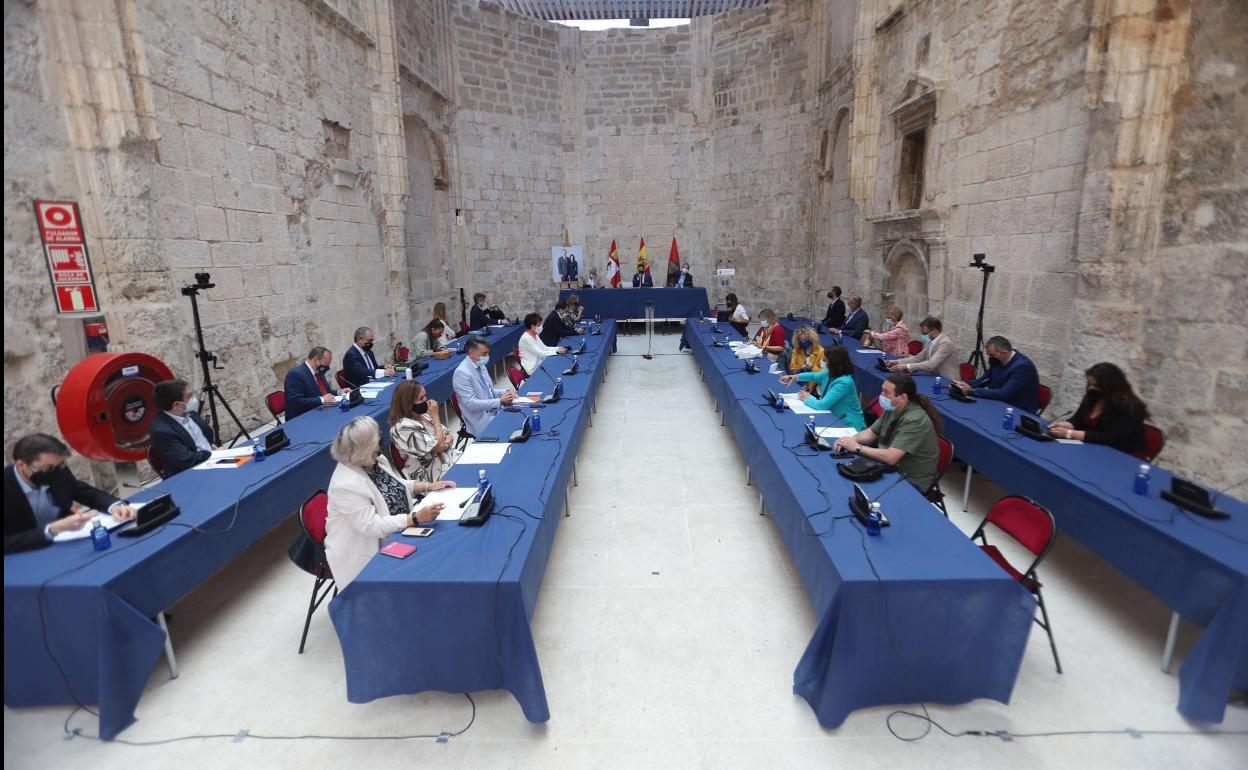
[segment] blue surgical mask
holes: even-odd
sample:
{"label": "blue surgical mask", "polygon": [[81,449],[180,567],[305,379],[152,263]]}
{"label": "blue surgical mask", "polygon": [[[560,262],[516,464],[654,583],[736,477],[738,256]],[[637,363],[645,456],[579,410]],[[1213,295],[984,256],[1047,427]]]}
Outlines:
{"label": "blue surgical mask", "polygon": [[884,411],[889,412],[894,411],[894,405],[891,399],[881,394],[878,400],[879,404]]}
{"label": "blue surgical mask", "polygon": [[800,341],[800,346],[805,350],[809,350],[812,346],[812,340],[805,339]]}
{"label": "blue surgical mask", "polygon": [[931,340],[926,334],[921,334],[919,339],[924,347],[926,347],[930,344]]}

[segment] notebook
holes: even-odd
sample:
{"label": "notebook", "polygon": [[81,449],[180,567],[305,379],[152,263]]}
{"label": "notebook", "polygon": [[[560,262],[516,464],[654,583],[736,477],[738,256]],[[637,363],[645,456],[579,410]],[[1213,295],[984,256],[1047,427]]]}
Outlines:
{"label": "notebook", "polygon": [[411,545],[395,541],[388,544],[379,550],[382,554],[396,558],[403,559],[417,551],[416,545]]}

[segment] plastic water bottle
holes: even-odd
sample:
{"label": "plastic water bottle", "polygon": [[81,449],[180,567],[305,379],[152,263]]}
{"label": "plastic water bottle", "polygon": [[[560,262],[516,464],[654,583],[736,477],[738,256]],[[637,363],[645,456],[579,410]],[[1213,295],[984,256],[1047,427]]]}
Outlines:
{"label": "plastic water bottle", "polygon": [[111,538],[109,532],[103,525],[99,518],[95,519],[91,533],[92,544],[95,551],[102,551],[111,547]]}
{"label": "plastic water bottle", "polygon": [[1014,411],[1013,407],[1006,407],[1003,423],[1003,428],[1007,430],[1012,430],[1014,427]]}
{"label": "plastic water bottle", "polygon": [[488,482],[485,469],[480,469],[479,472],[478,486],[479,490],[484,490],[488,486]]}
{"label": "plastic water bottle", "polygon": [[1147,464],[1141,464],[1137,474],[1134,479],[1133,490],[1136,494],[1143,495],[1147,495],[1149,491],[1150,475],[1150,466]]}
{"label": "plastic water bottle", "polygon": [[555,397],[561,397],[563,391],[562,378],[556,378],[554,392]]}
{"label": "plastic water bottle", "polygon": [[541,430],[540,417],[539,412],[535,406],[531,411],[531,416],[530,423],[532,431],[536,432]]}
{"label": "plastic water bottle", "polygon": [[256,462],[263,462],[265,459],[264,447],[258,443],[253,446],[253,457]]}
{"label": "plastic water bottle", "polygon": [[942,391],[942,379],[940,376],[936,376],[932,388],[932,395],[940,395]]}
{"label": "plastic water bottle", "polygon": [[413,379],[413,368],[409,365],[405,370],[404,375],[405,379],[409,381]]}
{"label": "plastic water bottle", "polygon": [[339,407],[342,412],[346,412],[350,410],[349,402],[349,398],[344,395],[339,403]]}
{"label": "plastic water bottle", "polygon": [[784,411],[784,400],[781,396],[777,395],[777,397],[774,406],[776,412],[781,413]]}
{"label": "plastic water bottle", "polygon": [[809,415],[807,421],[807,425],[809,430],[813,432],[817,431],[815,424],[815,419],[814,415]]}
{"label": "plastic water bottle", "polygon": [[878,502],[872,502],[867,521],[867,531],[868,535],[878,537],[881,533],[882,517],[880,505]]}

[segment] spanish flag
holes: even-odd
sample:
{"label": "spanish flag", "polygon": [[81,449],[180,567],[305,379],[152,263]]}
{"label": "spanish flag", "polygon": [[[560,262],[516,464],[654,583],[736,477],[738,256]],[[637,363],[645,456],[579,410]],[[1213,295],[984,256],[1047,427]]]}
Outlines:
{"label": "spanish flag", "polygon": [[618,288],[621,282],[620,271],[620,265],[616,241],[613,239],[610,249],[607,270],[607,274],[608,284],[614,288]]}
{"label": "spanish flag", "polygon": [[644,237],[641,237],[638,255],[638,272],[650,277],[650,265],[648,261],[647,252],[645,244]]}

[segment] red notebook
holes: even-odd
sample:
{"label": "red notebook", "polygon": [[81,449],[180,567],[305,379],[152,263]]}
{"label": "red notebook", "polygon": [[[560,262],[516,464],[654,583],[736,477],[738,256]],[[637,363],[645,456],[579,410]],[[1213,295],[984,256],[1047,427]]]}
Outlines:
{"label": "red notebook", "polygon": [[416,546],[394,541],[381,548],[380,553],[385,555],[400,559],[405,558],[417,550]]}

